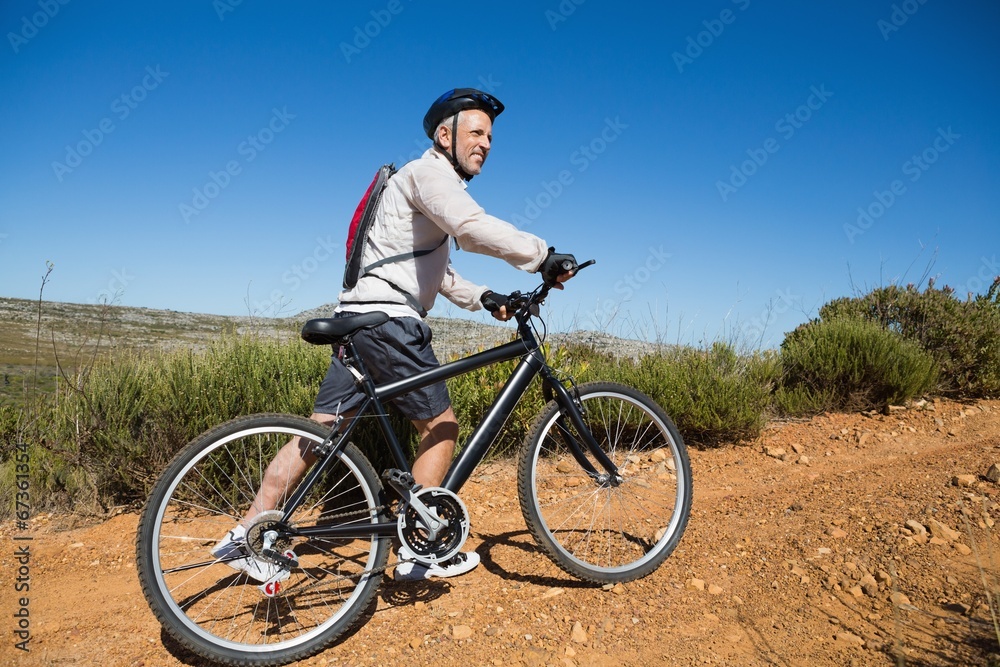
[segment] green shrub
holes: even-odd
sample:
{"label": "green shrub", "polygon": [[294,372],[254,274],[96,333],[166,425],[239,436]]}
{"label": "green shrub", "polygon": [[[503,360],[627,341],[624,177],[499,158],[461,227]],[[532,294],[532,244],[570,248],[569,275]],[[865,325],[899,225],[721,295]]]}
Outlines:
{"label": "green shrub", "polygon": [[[483,368],[477,371],[448,380],[449,392],[460,427],[459,443],[465,442],[479,423],[511,375],[518,362],[512,361]],[[530,386],[505,423],[490,451],[490,457],[497,458],[513,455],[528,436],[537,416],[546,404],[540,381],[535,381]],[[610,355],[604,355],[584,346],[575,345],[553,349],[547,343],[544,347],[549,364],[565,376],[572,376],[578,384],[596,378],[592,367],[595,363],[605,365],[612,363]],[[602,379],[610,379],[605,374]]]}
{"label": "green shrub", "polygon": [[[43,444],[32,444],[26,440],[29,472],[29,503],[32,514],[50,509],[77,510],[88,514],[99,508],[96,498],[96,489],[90,474],[85,468],[67,460]],[[0,520],[11,516],[15,510],[16,476],[18,471],[15,457],[11,457],[0,464]]]}
{"label": "green shrub", "polygon": [[883,328],[877,323],[850,317],[839,317],[831,320],[811,322],[801,326],[787,336],[782,345],[783,386],[776,396],[777,405],[787,413],[811,413],[839,409],[855,410],[882,407],[889,403],[900,403],[930,390],[936,384],[937,368],[933,357],[921,349],[919,345]]}
{"label": "green shrub", "polygon": [[[270,411],[309,415],[317,387],[328,365],[329,352],[298,344],[292,345],[249,337],[225,337],[198,354],[187,350],[141,354],[125,351],[100,359],[93,367],[72,380],[77,389],[61,393],[57,400],[48,400],[24,440],[44,447],[44,456],[39,459],[37,488],[51,494],[88,495],[105,507],[143,500],[159,472],[180,448],[203,431],[238,415]],[[6,420],[0,413],[0,428],[7,429]],[[0,437],[9,438],[9,432],[0,431]]]}
{"label": "green shrub", "polygon": [[776,355],[769,353],[758,353],[751,356],[740,356],[727,344],[715,343],[707,351],[686,347],[644,357],[619,379],[640,389],[657,401],[673,419],[688,444],[713,447],[724,442],[738,442],[756,438],[764,427],[771,394],[779,376],[779,367]]}
{"label": "green shrub", "polygon": [[24,411],[11,405],[0,405],[0,462],[7,460],[14,452],[13,446],[21,440],[21,434],[23,430],[22,422],[24,418]]}
{"label": "green shrub", "polygon": [[[881,287],[863,296],[833,300],[820,310],[819,318],[787,335],[779,353],[738,354],[731,345],[717,343],[703,349],[675,346],[637,360],[620,359],[581,343],[547,350],[550,365],[578,383],[602,379],[636,387],[662,405],[689,444],[705,446],[756,439],[771,411],[801,416],[836,409],[865,409],[901,402],[934,389],[959,398],[1000,395],[1000,277],[985,294],[959,301],[950,288]],[[268,412],[308,415],[329,361],[329,349],[229,334],[201,351],[116,352],[101,356],[92,368],[64,381],[42,374],[32,392],[0,396],[0,519],[12,511],[13,447],[22,442],[29,445],[34,507],[104,508],[143,500],[156,477],[179,449],[207,429],[240,415]],[[459,443],[467,439],[506,382],[516,362],[508,362],[448,380],[453,406],[461,427]],[[508,456],[521,444],[546,400],[537,381],[520,401],[499,436],[491,455]],[[374,420],[367,420],[351,437],[379,469],[392,464]],[[405,450],[412,454],[418,442],[410,422],[394,411],[389,416]]]}
{"label": "green shrub", "polygon": [[863,296],[837,299],[823,306],[819,314],[820,320],[830,320],[842,317],[863,318],[875,322],[917,343],[935,358],[940,368],[938,392],[956,397],[979,397],[1000,395],[1000,276],[985,293],[963,301],[956,298],[951,288],[936,289],[932,280],[923,293],[911,285],[904,288],[893,286],[878,288]]}

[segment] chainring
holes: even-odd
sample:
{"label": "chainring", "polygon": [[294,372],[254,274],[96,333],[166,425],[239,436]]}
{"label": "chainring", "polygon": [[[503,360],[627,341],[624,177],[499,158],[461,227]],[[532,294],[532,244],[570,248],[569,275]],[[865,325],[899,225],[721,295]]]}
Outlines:
{"label": "chainring", "polygon": [[429,539],[429,534],[419,515],[409,503],[405,504],[398,516],[397,531],[400,541],[414,554],[415,560],[427,565],[447,561],[460,551],[470,533],[470,521],[467,508],[458,496],[451,491],[440,487],[429,487],[420,490],[414,495],[441,519],[448,521],[447,527],[443,528],[434,540]]}

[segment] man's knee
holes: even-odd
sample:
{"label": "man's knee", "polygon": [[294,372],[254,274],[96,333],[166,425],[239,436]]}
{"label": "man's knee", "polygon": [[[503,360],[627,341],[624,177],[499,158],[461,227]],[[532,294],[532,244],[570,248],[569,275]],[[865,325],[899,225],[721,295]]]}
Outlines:
{"label": "man's knee", "polygon": [[412,420],[422,440],[428,437],[435,441],[454,440],[458,437],[459,427],[457,419],[451,407],[449,407],[444,411],[431,419],[423,420]]}
{"label": "man's knee", "polygon": [[324,413],[313,413],[310,417],[311,420],[315,421],[328,426],[333,424],[336,419],[335,415]]}
{"label": "man's knee", "polygon": [[440,414],[432,419],[431,421],[436,424],[457,424],[457,418],[451,405]]}

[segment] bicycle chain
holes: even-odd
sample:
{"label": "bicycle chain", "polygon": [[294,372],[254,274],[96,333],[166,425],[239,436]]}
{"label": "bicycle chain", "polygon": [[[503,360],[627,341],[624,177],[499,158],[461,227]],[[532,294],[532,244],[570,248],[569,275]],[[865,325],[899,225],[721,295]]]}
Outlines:
{"label": "bicycle chain", "polygon": [[[388,563],[382,566],[368,570],[363,570],[357,574],[349,575],[337,575],[347,579],[355,579],[367,576],[383,573],[389,569],[405,563],[413,563],[420,562],[415,558],[398,559],[393,563]],[[369,509],[364,509],[346,512],[322,517],[327,520],[333,520],[352,516],[369,515],[367,516],[377,515],[390,508],[390,505],[382,505]],[[305,586],[302,590],[306,591],[319,586],[324,582],[316,582]],[[398,509],[393,515],[398,519]]]}
{"label": "bicycle chain", "polygon": [[[414,558],[408,559],[398,559],[393,563],[369,570],[364,570],[356,574],[350,575],[337,575],[347,579],[354,579],[382,573],[389,569],[404,563],[419,562]],[[390,507],[387,505],[382,505],[369,509],[365,509],[346,512],[323,517],[324,519],[331,520],[358,515],[378,515]],[[318,587],[322,582],[317,582],[306,586],[301,590],[306,591]],[[394,514],[398,519],[398,511]]]}

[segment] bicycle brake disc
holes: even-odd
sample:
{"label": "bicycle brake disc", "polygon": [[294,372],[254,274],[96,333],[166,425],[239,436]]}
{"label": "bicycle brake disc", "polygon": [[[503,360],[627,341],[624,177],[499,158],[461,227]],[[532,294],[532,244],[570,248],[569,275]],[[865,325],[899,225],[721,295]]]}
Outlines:
{"label": "bicycle brake disc", "polygon": [[428,487],[420,490],[414,495],[439,519],[447,522],[447,526],[441,530],[434,541],[429,539],[429,532],[416,511],[407,503],[400,513],[397,522],[397,531],[400,541],[414,554],[415,560],[428,565],[447,561],[460,551],[470,533],[470,522],[467,508],[458,496],[449,490],[438,487]]}

